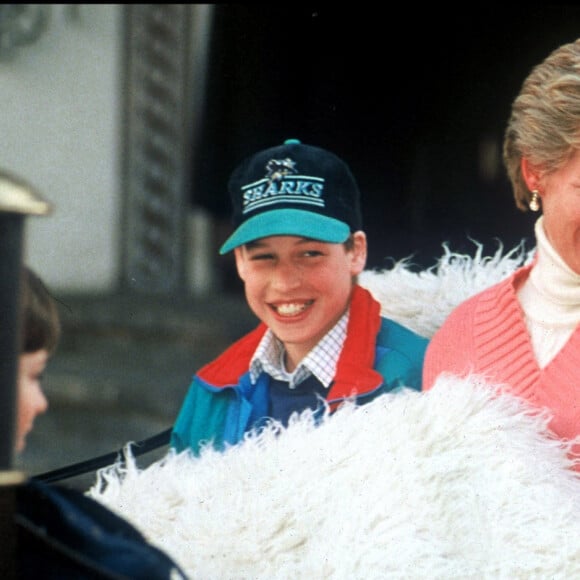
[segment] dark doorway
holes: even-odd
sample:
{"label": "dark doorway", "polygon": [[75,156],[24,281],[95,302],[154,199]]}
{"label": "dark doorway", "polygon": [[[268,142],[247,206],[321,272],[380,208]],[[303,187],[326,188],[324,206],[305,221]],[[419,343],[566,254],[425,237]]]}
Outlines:
{"label": "dark doorway", "polygon": [[365,228],[369,236],[371,268],[381,268],[412,254],[416,267],[430,266],[441,253],[443,241],[459,251],[474,251],[473,239],[483,243],[490,254],[496,251],[498,239],[508,248],[532,237],[533,215],[516,210],[501,161],[501,143],[510,105],[528,71],[556,47],[580,36],[580,6],[480,6],[472,10],[399,8],[396,15],[378,8],[351,6],[217,4],[210,61],[207,105],[193,197],[227,225],[230,210],[226,187],[229,173],[243,157],[292,137],[330,149],[349,162],[362,190]]}

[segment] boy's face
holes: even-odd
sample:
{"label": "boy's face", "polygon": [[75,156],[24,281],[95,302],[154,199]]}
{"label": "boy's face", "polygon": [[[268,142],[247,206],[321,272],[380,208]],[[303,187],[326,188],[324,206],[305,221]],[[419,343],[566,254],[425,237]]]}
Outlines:
{"label": "boy's face", "polygon": [[18,381],[18,405],[16,443],[16,452],[22,452],[26,443],[26,437],[32,429],[36,416],[47,411],[48,403],[41,386],[42,376],[49,358],[48,350],[42,349],[34,352],[21,354],[19,358]]}
{"label": "boy's face", "polygon": [[286,365],[290,372],[335,324],[347,309],[353,285],[353,277],[359,274],[365,266],[367,253],[366,238],[364,232],[356,232],[353,236],[353,248],[347,251],[343,244],[327,243],[294,236],[275,236],[264,238],[235,249],[235,255],[238,272],[245,285],[245,293],[249,306],[259,319],[264,322],[285,345],[287,353]]}

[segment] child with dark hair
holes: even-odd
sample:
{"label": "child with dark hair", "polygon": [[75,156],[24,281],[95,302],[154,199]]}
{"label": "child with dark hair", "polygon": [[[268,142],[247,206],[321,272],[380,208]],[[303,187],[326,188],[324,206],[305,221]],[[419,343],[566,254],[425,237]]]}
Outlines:
{"label": "child with dark hair", "polygon": [[21,351],[19,359],[17,393],[17,416],[16,451],[20,453],[24,449],[27,435],[32,429],[35,418],[47,410],[48,404],[41,385],[42,375],[50,358],[56,350],[61,335],[61,324],[56,302],[41,279],[29,267],[24,267],[22,273],[22,293],[21,304],[22,312]]}

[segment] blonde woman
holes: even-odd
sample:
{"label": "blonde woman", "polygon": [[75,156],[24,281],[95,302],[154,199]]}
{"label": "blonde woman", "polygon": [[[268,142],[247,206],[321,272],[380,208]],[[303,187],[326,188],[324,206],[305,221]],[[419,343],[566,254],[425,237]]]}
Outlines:
{"label": "blonde woman", "polygon": [[427,350],[424,368],[424,389],[431,388],[439,374],[445,371],[461,375],[472,372],[480,374],[496,383],[506,384],[511,391],[539,407],[546,408],[552,413],[551,428],[561,438],[572,438],[580,434],[580,100],[580,38],[557,49],[531,71],[514,101],[504,140],[504,161],[512,186],[516,205],[520,210],[541,212],[535,224],[536,252],[532,263],[521,268],[506,280],[466,301],[453,312],[433,338]]}

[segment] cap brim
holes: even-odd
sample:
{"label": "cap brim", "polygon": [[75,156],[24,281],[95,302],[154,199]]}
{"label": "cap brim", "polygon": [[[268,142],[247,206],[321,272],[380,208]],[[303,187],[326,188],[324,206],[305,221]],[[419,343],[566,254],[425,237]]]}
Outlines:
{"label": "cap brim", "polygon": [[312,212],[292,209],[280,209],[266,212],[252,217],[239,226],[232,235],[228,238],[219,251],[220,255],[225,254],[237,247],[261,238],[278,235],[289,235],[310,238],[330,243],[342,243],[346,241],[350,233],[350,228],[346,223],[329,217],[320,215]]}

